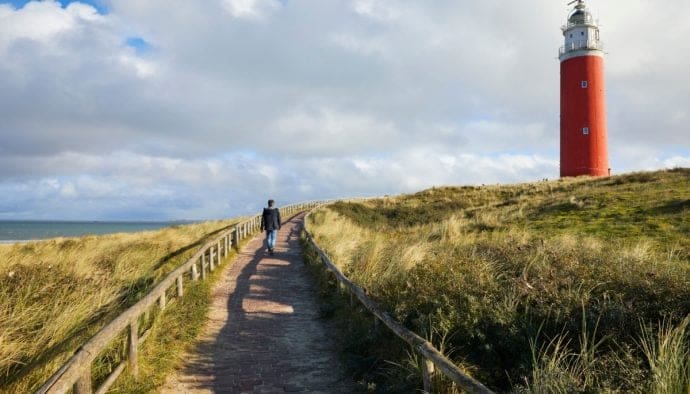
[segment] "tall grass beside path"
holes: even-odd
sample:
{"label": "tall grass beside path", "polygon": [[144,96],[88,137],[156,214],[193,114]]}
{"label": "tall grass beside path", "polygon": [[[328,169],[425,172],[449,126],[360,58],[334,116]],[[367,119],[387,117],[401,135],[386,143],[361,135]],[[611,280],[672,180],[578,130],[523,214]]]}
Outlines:
{"label": "tall grass beside path", "polygon": [[193,255],[206,240],[237,221],[232,220],[175,226],[156,231],[63,239],[12,245],[0,245],[0,392],[29,392],[35,390],[91,336],[121,312],[138,301],[166,275]]}
{"label": "tall grass beside path", "polygon": [[[680,169],[599,179],[574,179],[516,185],[434,188],[419,193],[362,202],[336,203],[312,213],[309,226],[316,240],[344,272],[399,321],[423,337],[432,323],[438,331],[447,333],[445,341],[455,360],[477,379],[496,391],[553,392],[560,386],[564,392],[674,392],[687,394],[687,381],[667,391],[658,383],[687,370],[690,341],[684,322],[690,314],[690,170]],[[383,370],[368,374],[377,388],[395,383],[375,376],[397,376]],[[389,365],[409,365],[405,359],[391,359]]]}
{"label": "tall grass beside path", "polygon": [[[212,294],[214,287],[218,281],[237,257],[236,249],[231,249],[227,258],[223,259],[218,269],[207,273],[206,280],[188,281],[184,297],[180,298],[170,298],[171,302],[164,312],[151,327],[151,333],[148,339],[139,349],[139,375],[136,379],[130,374],[126,374],[119,379],[111,389],[112,392],[136,393],[144,393],[157,392],[166,382],[166,378],[185,362],[184,357],[186,352],[194,349],[196,338],[207,322],[208,314],[212,301]],[[239,242],[238,251],[248,242],[249,238]]]}

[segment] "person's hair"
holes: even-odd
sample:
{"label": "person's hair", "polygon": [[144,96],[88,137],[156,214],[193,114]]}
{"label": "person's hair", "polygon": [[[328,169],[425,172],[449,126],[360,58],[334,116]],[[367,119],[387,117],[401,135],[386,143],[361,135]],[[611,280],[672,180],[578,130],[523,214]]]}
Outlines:
{"label": "person's hair", "polygon": [[270,207],[274,206],[275,202],[273,199],[269,199],[268,202],[268,206]]}

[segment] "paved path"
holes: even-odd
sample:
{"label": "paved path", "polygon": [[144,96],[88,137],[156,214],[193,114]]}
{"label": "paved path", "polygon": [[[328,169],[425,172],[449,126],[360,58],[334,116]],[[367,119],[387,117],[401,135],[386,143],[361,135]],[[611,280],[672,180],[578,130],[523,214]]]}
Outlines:
{"label": "paved path", "polygon": [[356,391],[354,384],[343,372],[343,368],[337,358],[331,336],[333,332],[325,321],[319,320],[317,298],[302,259],[299,234],[304,215],[299,215],[283,226],[279,233],[275,256],[269,256],[263,244],[264,234],[257,235],[244,247],[234,264],[225,272],[213,291],[213,300],[207,324],[200,335],[195,351],[185,356],[185,364],[175,375],[170,377],[161,392],[207,393],[211,392],[234,393],[272,393],[297,392],[349,393]]}

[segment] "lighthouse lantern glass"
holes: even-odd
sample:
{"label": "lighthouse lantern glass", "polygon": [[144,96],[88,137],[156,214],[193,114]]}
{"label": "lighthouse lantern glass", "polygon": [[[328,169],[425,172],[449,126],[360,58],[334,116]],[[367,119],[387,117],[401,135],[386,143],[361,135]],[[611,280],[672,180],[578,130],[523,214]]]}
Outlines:
{"label": "lighthouse lantern glass", "polygon": [[581,50],[603,50],[603,46],[599,39],[599,29],[591,13],[582,0],[575,7],[574,11],[569,14],[566,23],[562,28],[565,39],[565,45],[559,49],[559,56],[567,55],[569,52]]}

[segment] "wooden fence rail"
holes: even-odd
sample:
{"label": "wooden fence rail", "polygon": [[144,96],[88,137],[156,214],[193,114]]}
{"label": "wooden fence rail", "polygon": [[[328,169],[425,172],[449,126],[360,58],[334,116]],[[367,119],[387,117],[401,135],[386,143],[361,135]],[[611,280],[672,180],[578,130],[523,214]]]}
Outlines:
{"label": "wooden fence rail", "polygon": [[425,392],[431,392],[432,388],[433,376],[435,367],[454,382],[458,387],[467,392],[482,394],[493,393],[488,388],[473,378],[461,371],[453,362],[448,359],[428,341],[406,328],[382,309],[368,297],[363,289],[354,283],[342,273],[338,267],[333,263],[323,249],[318,246],[308,228],[308,219],[310,212],[305,218],[304,227],[307,240],[316,251],[327,268],[332,272],[339,283],[340,287],[349,290],[350,294],[356,296],[363,306],[399,337],[411,346],[419,354],[423,357],[422,372]]}
{"label": "wooden fence rail", "polygon": [[[188,260],[166,276],[151,292],[100,330],[85,344],[39,389],[36,393],[65,393],[72,389],[75,394],[92,393],[94,390],[92,382],[92,365],[95,359],[120,335],[126,332],[128,338],[127,359],[118,366],[95,391],[99,393],[105,393],[127,366],[131,374],[136,378],[138,374],[138,347],[147,339],[150,329],[139,337],[139,324],[143,316],[149,316],[151,308],[157,305],[163,311],[166,306],[168,289],[175,285],[177,297],[183,297],[185,277],[193,281],[207,278],[207,271],[212,271],[220,264],[223,257],[227,257],[231,248],[238,248],[240,241],[259,230],[261,215],[256,215],[233,226],[205,244]],[[309,202],[290,205],[280,208],[283,217],[288,218],[298,213],[318,206],[321,202]]]}

